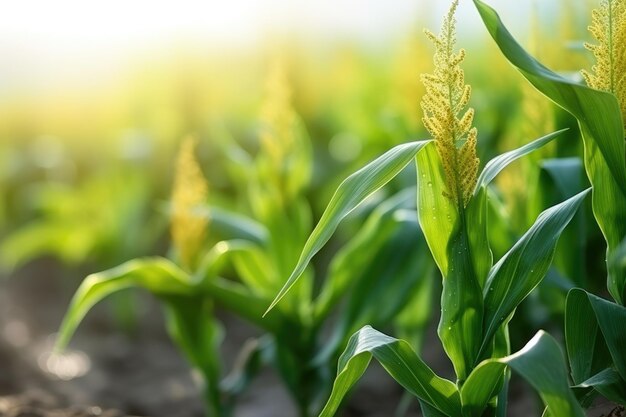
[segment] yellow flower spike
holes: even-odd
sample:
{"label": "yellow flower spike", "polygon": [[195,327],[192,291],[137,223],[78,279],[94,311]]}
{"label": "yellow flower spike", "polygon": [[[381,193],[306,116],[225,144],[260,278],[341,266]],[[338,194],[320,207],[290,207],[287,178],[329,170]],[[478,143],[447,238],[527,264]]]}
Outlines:
{"label": "yellow flower spike", "polygon": [[266,94],[261,113],[261,120],[263,124],[263,130],[261,133],[261,143],[262,151],[269,157],[276,167],[283,166],[285,157],[292,151],[294,146],[293,127],[295,120],[295,114],[291,102],[292,93],[289,86],[285,69],[281,61],[277,59],[271,65],[266,84]]}
{"label": "yellow flower spike", "polygon": [[613,93],[618,98],[625,126],[626,128],[626,0],[602,0],[600,8],[592,11],[592,23],[588,30],[598,43],[594,44],[585,43],[585,47],[592,52],[596,60],[591,72],[583,70],[582,74],[589,87]]}
{"label": "yellow flower spike", "polygon": [[199,205],[206,203],[208,195],[208,184],[196,159],[195,152],[197,141],[192,138],[187,138],[182,144],[177,158],[176,173],[173,186],[172,197],[171,234],[174,245],[178,252],[182,265],[187,268],[191,268],[195,258],[205,238],[209,221],[206,216],[200,216],[195,213]]}
{"label": "yellow flower spike", "polygon": [[477,131],[472,125],[474,116],[474,108],[467,109],[471,94],[471,87],[465,84],[464,72],[460,66],[465,57],[465,50],[454,53],[456,38],[455,20],[454,15],[458,6],[458,0],[454,0],[444,21],[439,36],[427,30],[425,35],[435,44],[434,65],[434,74],[422,74],[421,79],[427,92],[420,103],[424,112],[423,124],[436,141],[436,146],[441,159],[448,188],[444,195],[454,200],[456,204],[467,206],[477,180],[479,160],[476,155]]}

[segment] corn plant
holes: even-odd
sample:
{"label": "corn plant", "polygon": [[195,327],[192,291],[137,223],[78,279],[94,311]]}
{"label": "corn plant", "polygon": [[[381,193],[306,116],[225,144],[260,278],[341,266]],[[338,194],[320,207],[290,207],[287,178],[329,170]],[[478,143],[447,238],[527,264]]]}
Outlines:
{"label": "corn plant", "polygon": [[[118,173],[105,172],[91,177],[74,187],[58,182],[47,182],[34,187],[36,218],[24,225],[7,236],[0,247],[0,262],[4,268],[14,269],[44,255],[53,256],[67,265],[74,266],[91,262],[103,268],[109,267],[123,261],[148,252],[161,231],[161,227],[149,214],[149,197],[146,177],[133,170],[123,169]],[[149,232],[141,232],[144,227]]]}
{"label": "corn plant", "polygon": [[[282,69],[278,68],[271,73],[268,85],[268,97],[263,110],[263,128],[257,158],[249,158],[249,170],[238,173],[244,177],[247,213],[224,209],[208,203],[213,197],[194,154],[192,143],[186,141],[181,149],[171,205],[171,231],[173,247],[169,257],[136,259],[113,269],[89,276],[77,291],[61,327],[58,348],[65,346],[81,320],[94,304],[108,295],[130,287],[143,287],[158,297],[166,307],[168,331],[189,361],[202,375],[202,388],[209,415],[226,416],[231,414],[237,397],[263,364],[272,364],[282,378],[302,417],[316,414],[332,386],[332,376],[340,353],[351,334],[366,323],[389,324],[397,316],[406,315],[405,306],[415,298],[425,299],[422,305],[410,310],[412,317],[403,319],[401,327],[410,332],[412,326],[422,327],[429,313],[428,276],[435,268],[426,250],[415,256],[414,249],[427,246],[422,235],[415,228],[415,207],[415,190],[410,188],[388,198],[367,216],[362,226],[330,260],[327,273],[316,277],[312,268],[303,271],[304,277],[280,307],[263,319],[262,314],[282,284],[281,277],[290,271],[310,230],[310,206],[302,194],[309,177],[311,158],[302,125],[289,103],[290,97]],[[219,346],[224,332],[215,315],[216,304],[255,324],[264,335],[243,347],[239,365],[224,377]],[[401,146],[392,152],[396,157],[383,156],[372,163],[379,183],[387,182],[399,172],[426,143],[420,142]],[[360,174],[344,181],[350,187],[360,179]],[[242,149],[233,149],[231,156],[242,157]],[[362,193],[369,194],[377,187],[370,184]],[[331,334],[330,342],[322,344],[324,334]],[[314,278],[322,287],[314,293]],[[332,314],[339,309],[342,313],[337,321]]]}
{"label": "corn plant", "polygon": [[590,31],[597,43],[585,45],[596,57],[596,63],[591,71],[582,71],[586,86],[554,73],[524,51],[506,29],[495,11],[480,1],[474,0],[487,28],[505,56],[537,89],[571,114],[578,120],[585,151],[584,164],[593,189],[592,205],[595,218],[604,236],[607,246],[607,289],[615,302],[601,298],[582,289],[573,289],[568,293],[566,309],[566,337],[572,380],[580,392],[582,403],[586,405],[598,393],[619,404],[626,405],[626,306],[626,270],[624,266],[624,239],[626,235],[626,171],[624,126],[626,122],[626,20],[626,5],[623,1],[611,0],[601,2],[599,9],[594,10]]}
{"label": "corn plant", "polygon": [[[439,36],[427,31],[427,36],[435,44],[434,73],[421,76],[427,90],[423,100],[424,124],[434,139],[399,146],[384,154],[380,159],[403,166],[415,158],[417,169],[417,211],[419,222],[433,257],[442,275],[441,315],[437,333],[457,377],[453,382],[435,374],[406,341],[396,339],[366,326],[353,335],[340,359],[332,393],[320,416],[333,416],[346,394],[365,371],[372,357],[376,358],[392,377],[419,399],[424,416],[472,417],[505,415],[509,369],[516,371],[538,391],[552,416],[585,416],[569,386],[566,364],[556,341],[545,332],[540,332],[521,350],[511,355],[508,340],[508,324],[517,307],[543,279],[550,266],[558,239],[589,191],[584,191],[542,212],[529,230],[494,265],[489,240],[487,191],[489,184],[508,164],[548,143],[562,132],[552,133],[517,149],[498,156],[488,162],[479,174],[479,162],[475,150],[478,133],[472,126],[474,111],[468,107],[471,89],[465,82],[461,65],[465,51],[454,52],[456,0],[444,20]],[[373,163],[364,167],[340,186],[304,247],[299,262],[270,307],[274,308],[296,283],[315,254],[326,244],[342,218],[390,178],[380,176],[380,167]]]}

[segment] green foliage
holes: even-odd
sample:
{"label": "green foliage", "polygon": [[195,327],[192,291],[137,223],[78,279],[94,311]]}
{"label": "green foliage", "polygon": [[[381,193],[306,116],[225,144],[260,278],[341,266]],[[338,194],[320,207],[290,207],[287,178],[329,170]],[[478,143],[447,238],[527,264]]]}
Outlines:
{"label": "green foliage", "polygon": [[[113,269],[88,276],[76,293],[59,332],[58,349],[64,348],[82,319],[92,306],[110,294],[132,287],[144,288],[162,300],[166,308],[169,332],[191,364],[201,371],[208,410],[214,415],[229,415],[237,398],[263,363],[275,366],[303,416],[317,411],[332,382],[331,375],[340,352],[345,347],[349,334],[367,323],[388,324],[401,312],[433,269],[421,234],[415,218],[415,194],[413,190],[405,190],[385,201],[368,216],[363,226],[332,258],[328,272],[318,293],[311,291],[313,271],[304,264],[302,278],[280,304],[264,318],[262,314],[281,287],[280,277],[286,265],[292,266],[297,259],[293,252],[302,244],[301,234],[307,231],[306,202],[296,199],[290,207],[270,209],[263,223],[244,215],[212,207],[199,207],[192,215],[209,217],[214,236],[229,238],[216,243],[199,257],[196,270],[188,271],[174,261],[163,258],[136,259]],[[330,219],[320,238],[326,242],[340,221],[368,196],[379,189],[405,167],[427,142],[418,142],[396,147],[344,182],[334,209],[321,220]],[[257,354],[250,356],[253,366],[237,370],[222,383],[219,347],[222,328],[213,316],[214,305],[219,305],[246,319],[267,333],[270,341]],[[322,336],[330,326],[333,339],[320,350]],[[333,312],[341,310],[341,319],[334,323]],[[352,262],[355,253],[362,257],[360,265]],[[358,196],[345,200],[345,190]],[[414,256],[416,249],[423,256]],[[416,327],[426,325],[423,320]]]}
{"label": "green foliage", "polygon": [[[488,30],[505,56],[537,89],[575,117],[578,121],[585,149],[584,156],[585,167],[594,190],[592,200],[594,214],[607,242],[609,257],[613,253],[626,234],[626,162],[623,125],[619,105],[614,95],[578,84],[563,77],[550,70],[529,55],[514,39],[504,26],[496,12],[480,0],[474,1]],[[619,303],[623,304],[626,297],[626,275],[615,270],[609,265],[608,287],[614,299]]]}
{"label": "green foliage", "polygon": [[331,396],[320,416],[325,417],[333,416],[347,392],[364,373],[372,357],[376,358],[392,377],[411,393],[446,415],[461,415],[461,405],[459,392],[453,383],[437,376],[419,357],[405,341],[395,339],[366,326],[353,335],[339,361],[338,372]]}
{"label": "green foliage", "polygon": [[618,101],[614,95],[577,84],[554,73],[526,53],[505,28],[495,11],[478,0],[474,1],[489,31],[505,56],[537,89],[574,116],[578,121],[585,148],[585,167],[593,189],[593,207],[594,215],[607,243],[607,287],[615,302],[602,299],[582,289],[572,289],[567,296],[565,322],[567,349],[574,385],[586,393],[580,398],[584,404],[589,404],[590,389],[617,403],[625,404],[624,392],[626,368],[626,357],[623,350],[626,345],[626,310],[623,305],[626,298],[626,272],[623,267],[621,242],[626,234],[626,169],[623,122]]}
{"label": "green foliage", "polygon": [[367,197],[387,183],[403,169],[428,142],[422,141],[400,145],[394,148],[353,174],[343,181],[329,203],[318,224],[309,237],[296,266],[285,284],[268,308],[268,312],[281,300],[302,274],[312,258],[330,238],[342,219],[358,206]]}

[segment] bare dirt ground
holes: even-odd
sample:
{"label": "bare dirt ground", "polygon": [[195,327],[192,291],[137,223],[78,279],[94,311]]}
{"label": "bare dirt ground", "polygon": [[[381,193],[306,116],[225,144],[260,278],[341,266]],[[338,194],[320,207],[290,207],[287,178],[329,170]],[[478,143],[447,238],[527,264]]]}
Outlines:
{"label": "bare dirt ground", "polygon": [[[139,296],[138,327],[132,336],[121,331],[112,318],[110,307],[105,304],[98,306],[88,316],[71,343],[65,363],[51,359],[50,353],[56,331],[72,294],[81,278],[67,275],[57,263],[45,259],[26,267],[0,280],[0,417],[121,417],[125,416],[166,417],[203,417],[203,409],[192,374],[187,364],[169,340],[165,332],[161,313],[156,302],[145,294]],[[403,392],[379,366],[372,366],[343,412],[343,417],[392,417]],[[238,405],[235,417],[296,417],[295,409],[277,377],[266,370],[251,386]],[[525,385],[514,382],[512,386],[509,416],[517,417],[539,416],[536,399]],[[232,355],[247,338],[256,334],[253,329],[231,317],[225,316],[224,321],[228,335],[224,347],[225,361],[233,361]],[[449,365],[442,356],[433,331],[424,351],[425,360],[437,371],[445,372]],[[590,416],[608,416],[614,406],[602,404],[590,411]],[[409,407],[408,417],[421,416],[416,403]],[[622,416],[616,412],[611,416]]]}

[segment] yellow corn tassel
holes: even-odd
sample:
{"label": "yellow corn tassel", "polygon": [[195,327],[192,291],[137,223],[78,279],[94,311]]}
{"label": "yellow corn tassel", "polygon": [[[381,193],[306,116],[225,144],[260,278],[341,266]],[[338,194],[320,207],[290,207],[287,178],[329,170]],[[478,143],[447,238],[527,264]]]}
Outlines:
{"label": "yellow corn tassel", "polygon": [[582,74],[588,85],[593,88],[613,93],[619,101],[623,119],[626,127],[626,0],[602,0],[600,8],[592,11],[592,23],[588,29],[598,43],[594,44],[585,43],[585,47],[594,54],[596,61],[591,72],[583,70]]}
{"label": "yellow corn tassel", "polygon": [[443,165],[448,190],[445,195],[454,200],[456,204],[466,206],[471,196],[476,183],[479,161],[476,155],[477,131],[472,125],[474,114],[473,108],[467,108],[471,94],[471,87],[465,84],[464,73],[460,66],[465,56],[465,51],[461,49],[458,53],[453,52],[456,40],[454,15],[459,1],[455,0],[443,22],[441,32],[438,36],[429,31],[425,33],[435,46],[434,63],[434,74],[422,74],[421,79],[426,89],[426,93],[421,103],[424,114],[423,122],[426,128],[433,137]]}
{"label": "yellow corn tassel", "polygon": [[295,114],[291,104],[291,99],[292,93],[289,86],[285,69],[280,61],[276,60],[272,64],[266,83],[266,94],[261,113],[261,120],[263,124],[263,130],[261,133],[261,144],[262,152],[266,154],[275,165],[275,167],[281,167],[285,162],[285,158],[293,150],[294,144],[293,126],[295,121]]}
{"label": "yellow corn tassel", "polygon": [[202,172],[195,155],[195,149],[198,141],[188,137],[182,144],[178,156],[172,195],[171,234],[173,243],[178,252],[182,265],[187,268],[192,268],[194,260],[205,238],[209,222],[207,216],[200,216],[195,213],[199,205],[206,203],[208,195],[208,184]]}

